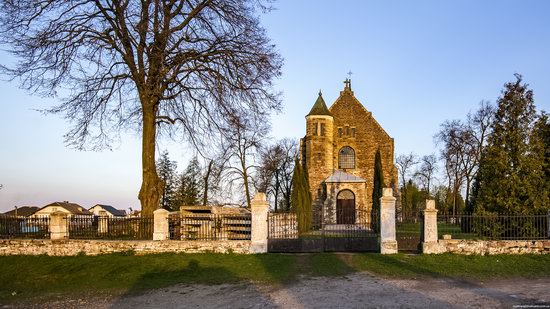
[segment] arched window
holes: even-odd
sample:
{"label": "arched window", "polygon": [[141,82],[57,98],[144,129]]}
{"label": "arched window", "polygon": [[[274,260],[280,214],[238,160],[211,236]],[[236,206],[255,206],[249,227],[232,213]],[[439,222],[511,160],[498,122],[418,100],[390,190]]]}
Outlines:
{"label": "arched window", "polygon": [[340,149],[339,153],[338,168],[341,169],[354,169],[355,167],[355,153],[352,147],[347,146]]}

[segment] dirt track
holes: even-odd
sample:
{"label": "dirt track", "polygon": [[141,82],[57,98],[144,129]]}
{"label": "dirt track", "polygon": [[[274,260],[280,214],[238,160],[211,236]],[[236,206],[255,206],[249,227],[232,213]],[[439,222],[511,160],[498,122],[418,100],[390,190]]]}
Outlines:
{"label": "dirt track", "polygon": [[550,279],[516,279],[481,282],[459,281],[447,279],[392,280],[379,278],[366,273],[356,273],[345,277],[327,278],[310,278],[285,286],[270,286],[253,284],[193,285],[179,285],[152,291],[139,295],[67,300],[36,305],[37,308],[159,308],[165,309],[172,308],[507,308],[527,306],[542,308],[550,308]]}

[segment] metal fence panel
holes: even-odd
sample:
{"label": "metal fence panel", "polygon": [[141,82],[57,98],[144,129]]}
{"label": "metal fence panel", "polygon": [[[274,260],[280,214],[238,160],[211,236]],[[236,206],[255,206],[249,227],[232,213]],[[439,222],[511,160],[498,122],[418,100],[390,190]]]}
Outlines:
{"label": "metal fence panel", "polygon": [[545,214],[533,215],[488,214],[462,214],[450,215],[438,215],[438,233],[440,237],[446,234],[450,235],[454,239],[471,239],[504,240],[527,240],[550,239],[549,222],[549,215]]}
{"label": "metal fence panel", "polygon": [[135,217],[131,218],[125,217],[109,217],[87,216],[73,216],[67,218],[67,226],[70,239],[100,239],[133,240],[152,240],[154,222],[153,218],[143,217]]}
{"label": "metal fence panel", "polygon": [[22,217],[0,216],[0,238],[7,239],[50,239],[50,234],[49,227],[50,219],[48,216],[32,217]]}

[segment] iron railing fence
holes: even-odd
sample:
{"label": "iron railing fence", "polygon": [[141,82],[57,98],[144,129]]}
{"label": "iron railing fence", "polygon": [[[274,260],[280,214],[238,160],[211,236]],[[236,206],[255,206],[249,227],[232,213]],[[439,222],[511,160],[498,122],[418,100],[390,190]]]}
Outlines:
{"label": "iron railing fence", "polygon": [[[295,239],[299,238],[340,237],[349,238],[372,237],[378,235],[379,231],[379,213],[375,211],[356,210],[351,212],[347,211],[321,214],[320,212],[315,214],[308,220],[304,220],[304,223],[299,223],[299,219],[296,213],[290,212],[283,213],[277,212],[269,213],[268,220],[268,238],[273,239]],[[300,228],[300,224],[307,226]]]}
{"label": "iron railing fence", "polygon": [[455,215],[450,214],[446,215],[438,215],[438,233],[440,238],[445,234],[450,235],[454,239],[476,239],[499,240],[525,240],[550,239],[550,214],[521,215],[509,214],[459,214]]}
{"label": "iron railing fence", "polygon": [[153,236],[154,220],[148,217],[109,217],[87,216],[71,216],[66,219],[69,236],[70,239],[102,239],[125,240],[152,240]]}
{"label": "iron railing fence", "polygon": [[169,215],[169,229],[170,239],[175,240],[251,240],[251,213],[239,214],[191,214],[179,213]]}
{"label": "iron railing fence", "polygon": [[30,239],[49,239],[50,235],[49,226],[50,220],[49,216],[25,217],[0,216],[0,238],[5,239],[15,239],[19,238]]}

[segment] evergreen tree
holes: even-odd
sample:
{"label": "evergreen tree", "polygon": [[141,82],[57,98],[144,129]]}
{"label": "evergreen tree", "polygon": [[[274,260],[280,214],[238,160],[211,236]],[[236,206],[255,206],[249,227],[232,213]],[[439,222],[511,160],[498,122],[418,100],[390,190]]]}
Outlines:
{"label": "evergreen tree", "polygon": [[161,196],[159,203],[159,207],[169,210],[175,210],[176,205],[175,204],[176,200],[175,198],[177,182],[176,173],[177,165],[175,161],[171,161],[169,157],[168,151],[164,151],[161,155],[156,164],[157,166],[157,173],[162,183],[163,190]]}
{"label": "evergreen tree", "polygon": [[498,100],[498,107],[492,125],[493,134],[489,137],[487,147],[483,150],[482,159],[474,187],[475,197],[475,211],[483,211],[521,213],[528,213],[549,207],[549,200],[544,170],[544,155],[541,144],[541,140],[535,128],[536,114],[532,90],[528,89],[528,84],[522,84],[522,75],[516,74],[516,81],[505,84],[505,88],[502,95]]}
{"label": "evergreen tree", "polygon": [[201,167],[198,159],[194,157],[180,176],[179,186],[177,192],[177,200],[178,206],[199,205],[201,202],[201,192],[202,182]]}
{"label": "evergreen tree", "polygon": [[292,210],[297,216],[299,234],[301,234],[310,230],[312,225],[312,203],[311,194],[309,188],[309,183],[307,175],[307,168],[303,168],[298,159],[296,157],[292,182],[291,203]]}
{"label": "evergreen tree", "polygon": [[373,201],[373,211],[380,211],[380,198],[382,197],[383,191],[384,185],[385,187],[384,181],[380,151],[379,148],[376,152],[375,156],[374,179],[373,191],[372,195]]}

